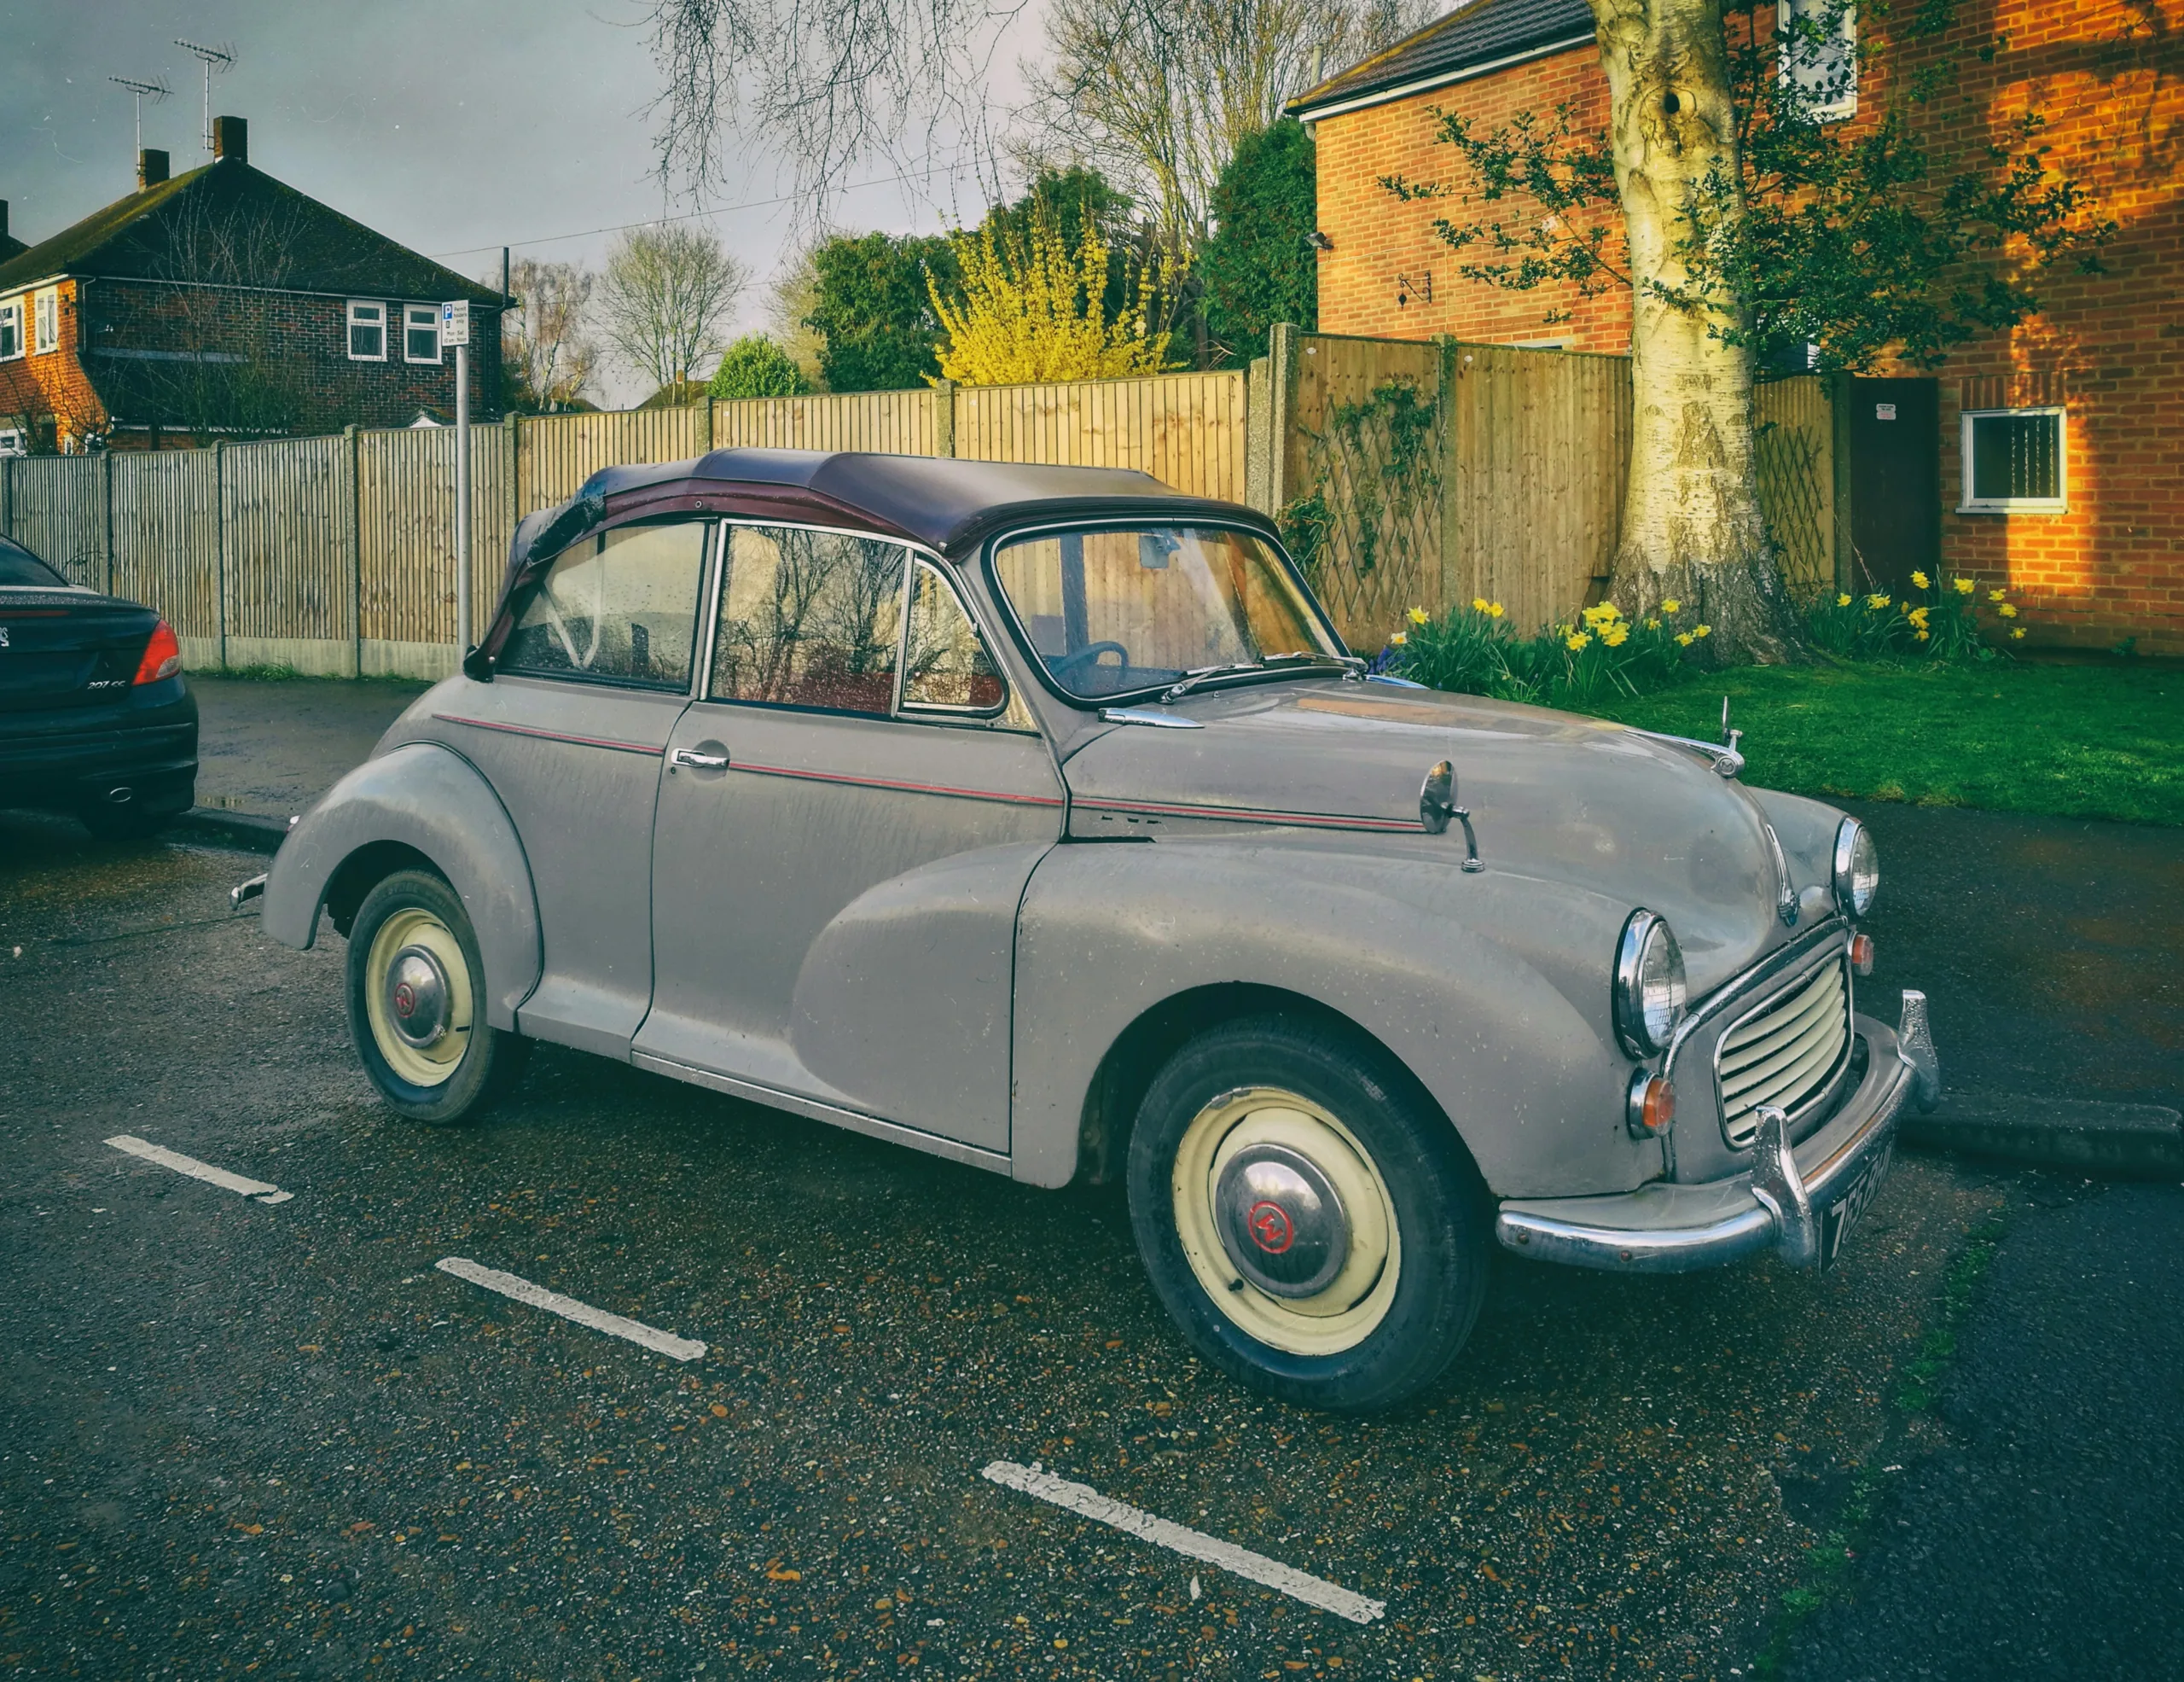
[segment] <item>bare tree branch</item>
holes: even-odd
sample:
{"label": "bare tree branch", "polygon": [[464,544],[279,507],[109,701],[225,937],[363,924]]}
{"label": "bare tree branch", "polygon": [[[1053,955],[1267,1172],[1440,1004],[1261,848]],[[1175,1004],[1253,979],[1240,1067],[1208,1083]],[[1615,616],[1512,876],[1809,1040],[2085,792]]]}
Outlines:
{"label": "bare tree branch", "polygon": [[696,377],[700,363],[722,349],[721,329],[749,279],[748,267],[728,253],[711,234],[686,225],[659,225],[630,230],[610,254],[596,294],[602,332],[623,361],[659,388],[683,385]]}

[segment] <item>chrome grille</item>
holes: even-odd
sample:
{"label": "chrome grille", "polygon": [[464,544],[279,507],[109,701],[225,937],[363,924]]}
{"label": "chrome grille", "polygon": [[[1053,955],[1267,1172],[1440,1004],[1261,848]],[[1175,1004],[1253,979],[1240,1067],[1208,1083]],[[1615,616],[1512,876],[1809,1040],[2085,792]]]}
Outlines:
{"label": "chrome grille", "polygon": [[1849,1046],[1850,998],[1845,965],[1839,958],[1732,1027],[1721,1039],[1716,1056],[1717,1088],[1725,1133],[1733,1146],[1747,1145],[1758,1132],[1755,1109],[1769,1103],[1793,1113],[1823,1090],[1842,1064]]}

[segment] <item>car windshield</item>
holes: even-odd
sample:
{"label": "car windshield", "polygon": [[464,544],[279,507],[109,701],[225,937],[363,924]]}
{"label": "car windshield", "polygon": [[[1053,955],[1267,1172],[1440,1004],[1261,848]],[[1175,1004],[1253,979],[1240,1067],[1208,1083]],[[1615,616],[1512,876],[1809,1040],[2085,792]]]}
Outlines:
{"label": "car windshield", "polygon": [[1209,527],[1148,527],[1040,534],[1005,542],[995,553],[996,578],[1050,678],[1070,696],[1088,701],[1245,672],[1340,662],[1344,656],[1312,600],[1269,545],[1246,533]]}
{"label": "car windshield", "polygon": [[0,586],[25,586],[42,588],[66,588],[67,580],[23,547],[0,537]]}

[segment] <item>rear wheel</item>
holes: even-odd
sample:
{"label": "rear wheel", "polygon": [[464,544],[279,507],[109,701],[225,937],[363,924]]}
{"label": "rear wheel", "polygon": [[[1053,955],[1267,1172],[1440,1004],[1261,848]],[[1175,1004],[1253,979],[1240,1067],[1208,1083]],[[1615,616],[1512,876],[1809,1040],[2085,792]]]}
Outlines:
{"label": "rear wheel", "polygon": [[392,1108],[410,1119],[445,1126],[468,1119],[502,1096],[520,1074],[528,1045],[517,1035],[491,1027],[485,1020],[484,969],[475,934],[459,897],[444,880],[427,872],[410,870],[388,876],[366,895],[351,927],[347,964],[348,1009],[351,1029],[366,1073]]}
{"label": "rear wheel", "polygon": [[1453,1131],[1382,1054],[1337,1032],[1278,1017],[1228,1023],[1186,1045],[1153,1081],[1138,1115],[1127,1169],[1133,1229],[1155,1289],[1198,1352],[1244,1383],[1297,1405],[1345,1411],[1385,1409],[1412,1397],[1439,1378],[1467,1341],[1482,1299],[1488,1257],[1486,1202],[1482,1184]]}

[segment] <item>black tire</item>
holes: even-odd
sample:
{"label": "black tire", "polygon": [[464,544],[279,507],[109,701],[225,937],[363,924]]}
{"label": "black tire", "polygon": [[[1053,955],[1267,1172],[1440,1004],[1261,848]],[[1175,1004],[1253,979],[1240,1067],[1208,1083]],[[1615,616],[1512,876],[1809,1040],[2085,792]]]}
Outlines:
{"label": "black tire", "polygon": [[148,840],[175,820],[178,813],[169,811],[148,811],[132,803],[118,806],[105,802],[94,802],[78,808],[78,818],[93,836],[102,841],[123,842]]}
{"label": "black tire", "polygon": [[[466,1121],[485,1112],[514,1086],[527,1060],[528,1043],[515,1033],[493,1028],[485,1021],[485,973],[474,930],[459,897],[444,879],[426,870],[405,870],[384,878],[364,898],[350,930],[346,969],[348,1013],[351,1032],[365,1072],[391,1108],[407,1119],[443,1126]],[[467,997],[467,1010],[451,1010],[449,1031],[427,1051],[410,1054],[392,1036],[385,1045],[373,1020],[373,989],[387,987],[387,974],[374,974],[374,953],[391,923],[397,925],[392,940],[414,927],[422,941],[435,942],[455,989]],[[444,1055],[444,1075],[434,1069],[425,1080],[410,1078],[424,1062]],[[431,931],[433,922],[452,940],[444,941]],[[452,973],[456,962],[463,967],[459,977]],[[460,1029],[452,1021],[468,1016]]]}
{"label": "black tire", "polygon": [[[1307,1021],[1276,1016],[1234,1021],[1189,1041],[1155,1077],[1136,1117],[1126,1173],[1136,1241],[1156,1292],[1198,1353],[1246,1386],[1297,1406],[1352,1413],[1391,1408],[1421,1393],[1443,1376],[1467,1341],[1481,1306],[1489,1259],[1491,1213],[1484,1184],[1452,1127],[1397,1065],[1360,1038]],[[1272,1344],[1238,1321],[1240,1315],[1284,1336],[1298,1322],[1295,1306],[1243,1283],[1231,1252],[1209,1260],[1199,1228],[1201,1265],[1234,1274],[1224,1309],[1193,1263],[1178,1223],[1189,1190],[1178,1189],[1177,1161],[1188,1135],[1193,1164],[1219,1160],[1204,1154],[1208,1137],[1244,1138],[1234,1128],[1282,1113],[1279,1102],[1251,1110],[1252,1088],[1298,1097],[1338,1122],[1350,1147],[1362,1149],[1397,1241],[1375,1280],[1346,1312],[1368,1324],[1351,1345],[1332,1353],[1307,1353]],[[1338,1278],[1316,1301],[1346,1301],[1357,1284]],[[1236,1103],[1246,1106],[1240,1120],[1227,1120]],[[1353,1336],[1341,1322],[1334,1337]]]}

